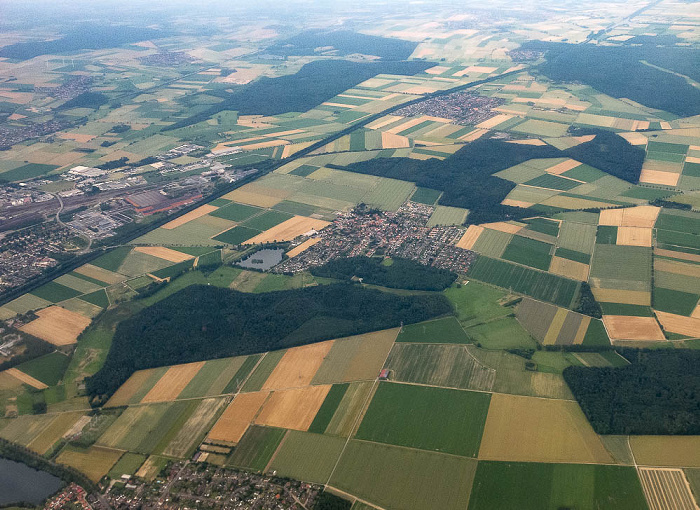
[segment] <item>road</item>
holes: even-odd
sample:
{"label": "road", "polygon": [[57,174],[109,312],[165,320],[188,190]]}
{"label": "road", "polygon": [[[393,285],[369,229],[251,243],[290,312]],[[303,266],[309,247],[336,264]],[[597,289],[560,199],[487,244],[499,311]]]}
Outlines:
{"label": "road", "polygon": [[60,219],[60,215],[64,208],[64,204],[62,198],[59,194],[52,194],[59,202],[59,208],[56,213],[55,217],[57,222],[62,226],[69,229],[74,231],[81,237],[87,239],[87,246],[80,250],[75,252],[76,255],[84,254],[89,252],[92,244],[92,238],[88,235],[83,234],[82,232],[69,225],[65,223]]}

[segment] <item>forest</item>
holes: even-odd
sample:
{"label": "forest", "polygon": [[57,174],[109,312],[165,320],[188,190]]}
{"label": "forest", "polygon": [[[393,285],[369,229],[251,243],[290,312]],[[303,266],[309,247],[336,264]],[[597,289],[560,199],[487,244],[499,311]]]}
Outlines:
{"label": "forest", "polygon": [[160,366],[257,353],[374,331],[422,321],[453,312],[452,306],[443,295],[399,296],[355,285],[342,283],[260,294],[249,294],[223,288],[199,285],[190,286],[143,310],[118,324],[110,351],[101,370],[86,381],[90,397],[110,395],[136,370]]}
{"label": "forest", "polygon": [[321,266],[313,267],[310,271],[315,276],[331,278],[342,280],[349,280],[354,277],[362,278],[364,283],[374,284],[386,287],[413,290],[441,291],[450,286],[457,279],[457,274],[448,270],[426,266],[411,260],[399,258],[387,259],[387,264],[380,258],[359,257],[340,258],[334,259]]}
{"label": "forest", "polygon": [[436,159],[420,160],[404,158],[377,158],[337,168],[355,172],[414,182],[418,186],[444,191],[438,204],[469,209],[468,224],[474,224],[517,219],[531,215],[531,210],[501,205],[502,201],[515,186],[512,182],[496,177],[494,173],[535,158],[570,157],[634,183],[638,179],[645,153],[614,133],[595,130],[596,138],[571,149],[561,151],[551,146],[537,146],[513,144],[496,139],[482,138],[468,144],[448,158],[442,161]]}
{"label": "forest", "polygon": [[223,101],[204,111],[168,126],[164,131],[176,129],[203,121],[224,110],[236,111],[242,115],[256,114],[267,115],[276,115],[289,112],[304,112],[318,105],[340,93],[380,73],[412,75],[431,67],[430,63],[420,61],[402,62],[384,62],[362,63],[339,60],[319,60],[305,65],[295,74],[275,78],[263,77],[230,93],[223,91],[212,91],[208,94],[223,97]]}
{"label": "forest", "polygon": [[0,57],[21,60],[27,60],[41,55],[50,54],[54,55],[88,49],[100,49],[117,47],[126,44],[152,39],[156,39],[172,35],[172,33],[149,28],[139,27],[117,26],[90,24],[82,24],[69,33],[58,39],[47,41],[36,41],[11,44],[0,49]]}
{"label": "forest", "polygon": [[573,44],[532,41],[524,44],[521,49],[543,51],[547,61],[539,67],[540,72],[551,79],[557,81],[584,83],[610,96],[631,99],[648,107],[659,109],[684,117],[700,114],[700,90],[693,86],[684,78],[654,67],[655,66],[687,76],[696,81],[700,79],[700,53],[697,49],[680,47],[658,47],[651,45],[613,47],[587,44]]}
{"label": "forest", "polygon": [[568,366],[563,372],[563,376],[597,434],[684,435],[700,435],[700,370],[700,350],[671,349],[652,350],[623,349],[619,351],[631,364],[621,368]]}
{"label": "forest", "polygon": [[415,49],[418,43],[405,40],[368,35],[346,30],[325,31],[317,30],[309,30],[279,42],[265,49],[266,53],[287,57],[293,55],[298,56],[315,55],[319,54],[318,48],[327,48],[332,47],[332,54],[339,56],[346,56],[352,54],[374,55],[386,60],[407,60]]}

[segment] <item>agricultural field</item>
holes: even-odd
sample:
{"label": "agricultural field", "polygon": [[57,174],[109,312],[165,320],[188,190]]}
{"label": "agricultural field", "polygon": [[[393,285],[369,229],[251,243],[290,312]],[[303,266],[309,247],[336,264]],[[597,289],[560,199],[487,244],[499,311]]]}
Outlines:
{"label": "agricultural field", "polygon": [[503,462],[479,462],[468,508],[474,510],[497,508],[510,509],[536,509],[549,508],[553,509],[565,507],[600,509],[648,509],[640,483],[634,468],[613,466]]}
{"label": "agricultural field", "polygon": [[284,439],[279,448],[270,462],[267,471],[276,476],[284,476],[315,483],[326,483],[331,474],[344,447],[346,440],[341,438],[296,431],[290,431]]}
{"label": "agricultural field", "polygon": [[382,383],[377,390],[358,430],[356,437],[360,439],[472,457],[477,454],[483,431],[484,424],[490,398],[488,394],[459,390],[445,389],[390,383]]}

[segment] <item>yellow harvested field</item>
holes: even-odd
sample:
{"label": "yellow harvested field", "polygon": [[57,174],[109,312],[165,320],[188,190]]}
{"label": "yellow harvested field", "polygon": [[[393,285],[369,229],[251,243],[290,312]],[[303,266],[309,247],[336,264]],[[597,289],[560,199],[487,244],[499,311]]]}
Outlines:
{"label": "yellow harvested field", "polygon": [[475,130],[468,133],[460,137],[459,140],[466,142],[471,142],[476,140],[489,132],[488,130],[480,129],[475,129]]}
{"label": "yellow harvested field", "polygon": [[559,257],[553,256],[550,266],[549,272],[569,278],[582,281],[587,281],[590,267],[586,264]]}
{"label": "yellow harvested field", "polygon": [[[691,337],[700,337],[700,318],[688,317],[660,311],[656,311],[656,314],[659,321],[667,331]],[[697,306],[695,311],[697,311]]]}
{"label": "yellow harvested field", "polygon": [[515,207],[528,208],[534,205],[534,203],[527,202],[523,201],[506,198],[500,203],[503,205],[511,206]]}
{"label": "yellow harvested field", "polygon": [[184,253],[164,247],[139,246],[134,248],[135,251],[142,253],[173,262],[177,263],[194,258],[192,255]]}
{"label": "yellow harvested field", "polygon": [[651,247],[652,243],[652,229],[643,227],[618,227],[616,245]]}
{"label": "yellow harvested field", "polygon": [[700,265],[694,264],[687,264],[682,262],[678,262],[665,259],[655,258],[654,261],[654,270],[657,271],[667,272],[671,273],[700,278]]}
{"label": "yellow harvested field", "polygon": [[207,437],[207,442],[230,445],[235,445],[238,443],[250,424],[256,416],[261,407],[268,397],[269,392],[265,391],[242,394],[237,395],[221,416],[209,433]]}
{"label": "yellow harvested field", "polygon": [[268,242],[277,242],[290,241],[303,234],[320,230],[330,224],[330,222],[322,220],[301,216],[295,216],[244,242],[244,244],[260,244]]}
{"label": "yellow harvested field", "polygon": [[471,250],[481,234],[484,230],[483,226],[475,225],[470,225],[465,233],[462,237],[457,243],[456,246],[467,250]]}
{"label": "yellow harvested field", "polygon": [[507,114],[499,114],[476,125],[477,128],[482,129],[489,129],[493,128],[498,125],[511,119],[515,116]]}
{"label": "yellow harvested field", "polygon": [[630,445],[635,457],[636,462],[641,466],[664,467],[700,467],[700,436],[630,436]]}
{"label": "yellow harvested field", "polygon": [[700,163],[700,157],[688,156],[687,156],[685,161],[688,163]]}
{"label": "yellow harvested field", "polygon": [[545,172],[555,175],[559,175],[565,172],[577,167],[581,165],[581,163],[572,159],[568,159],[551,167],[546,169]]}
{"label": "yellow harvested field", "polygon": [[698,510],[699,508],[695,502],[691,489],[683,470],[676,468],[638,468],[639,476],[646,498],[651,510]]}
{"label": "yellow harvested field", "polygon": [[169,229],[173,229],[175,228],[214,211],[218,209],[217,207],[207,204],[202,206],[179,217],[165,224],[160,228]]}
{"label": "yellow harvested field", "polygon": [[132,397],[151,376],[155,369],[150,369],[146,370],[140,370],[131,375],[127,381],[119,387],[120,388],[116,391],[105,405],[105,407],[117,407],[127,405]]}
{"label": "yellow harvested field", "polygon": [[256,143],[242,146],[241,148],[246,151],[250,151],[264,148],[281,146],[290,144],[289,140],[285,140],[277,139],[279,140],[274,140]]}
{"label": "yellow harvested field", "polygon": [[437,91],[438,89],[434,87],[424,86],[413,86],[415,87],[410,87],[402,91],[407,94],[417,94],[415,95],[431,94]]}
{"label": "yellow harvested field", "polygon": [[125,280],[124,276],[90,264],[86,264],[76,269],[75,272],[94,279],[110,284],[114,284]]}
{"label": "yellow harvested field", "polygon": [[57,306],[51,306],[36,312],[39,318],[21,327],[22,331],[35,336],[55,345],[60,346],[73,344],[77,342],[77,338],[80,334],[90,323],[91,319]]}
{"label": "yellow harvested field", "polygon": [[147,481],[151,481],[155,479],[161,469],[160,465],[158,461],[158,457],[154,456],[149,456],[144,463],[139,469],[136,473],[136,476],[143,479]]}
{"label": "yellow harvested field", "polygon": [[636,207],[617,209],[605,209],[600,212],[599,225],[625,227],[653,228],[660,211],[660,207],[650,206],[638,206]]}
{"label": "yellow harvested field", "polygon": [[366,128],[373,129],[380,129],[385,126],[404,118],[400,116],[387,115],[368,124]]}
{"label": "yellow harvested field", "polygon": [[222,198],[249,205],[261,207],[272,207],[277,204],[292,192],[287,192],[285,196],[276,196],[279,194],[265,193],[254,191],[252,187],[244,186],[225,195]]}
{"label": "yellow harvested field", "polygon": [[270,389],[277,389],[296,388],[309,385],[313,379],[320,366],[333,345],[334,341],[329,341],[288,349],[279,362],[262,387],[263,390]]}
{"label": "yellow harvested field", "polygon": [[543,146],[548,144],[542,140],[536,138],[534,139],[512,140],[507,141],[506,143],[521,145]]}
{"label": "yellow harvested field", "polygon": [[305,241],[289,251],[285,254],[290,258],[292,258],[298,255],[317,243],[322,239],[319,238],[310,238]]}
{"label": "yellow harvested field", "polygon": [[115,463],[117,462],[124,452],[119,450],[95,446],[92,446],[85,451],[67,450],[63,450],[56,460],[59,463],[72,467],[88,476],[90,480],[96,483],[104,476],[105,476]]}
{"label": "yellow harvested field", "polygon": [[494,223],[488,223],[481,225],[482,227],[507,233],[511,233],[514,234],[520,231],[524,227],[521,225],[515,225],[510,223],[504,222],[496,222]]}
{"label": "yellow harvested field", "polygon": [[6,370],[4,373],[13,377],[22,383],[26,384],[35,388],[41,390],[48,388],[46,384],[23,372],[18,369],[13,367]]}
{"label": "yellow harvested field", "polygon": [[634,132],[630,132],[626,133],[620,133],[618,134],[630,143],[630,144],[635,145],[646,145],[648,140],[643,134]]}
{"label": "yellow harvested field", "polygon": [[695,262],[700,262],[700,255],[690,254],[671,250],[661,249],[656,248],[654,251],[655,255],[659,256],[668,257]]}
{"label": "yellow harvested field", "polygon": [[285,428],[303,431],[308,430],[332,385],[320,385],[302,388],[278,391],[274,392],[263,406],[262,410],[255,420],[256,424]]}
{"label": "yellow harvested field", "polygon": [[582,316],[582,320],[575,337],[573,343],[575,345],[580,345],[582,344],[591,321],[591,317],[587,316]]}
{"label": "yellow harvested field", "polygon": [[0,372],[0,391],[14,389],[22,385],[24,383],[17,378],[13,376],[5,370],[5,371]]}
{"label": "yellow harvested field", "polygon": [[597,301],[602,302],[630,304],[645,306],[651,306],[651,293],[648,291],[639,291],[615,289],[608,289],[593,287],[591,289]]}
{"label": "yellow harvested field", "polygon": [[194,362],[170,367],[164,375],[144,397],[140,403],[147,403],[171,401],[176,399],[179,394],[189,383],[192,379],[200,370],[205,362]]}
{"label": "yellow harvested field", "polygon": [[410,142],[409,138],[395,134],[387,132],[382,132],[381,135],[382,143],[382,147],[386,149],[391,148],[405,148],[410,147]]}
{"label": "yellow harvested field", "polygon": [[403,122],[387,130],[386,132],[391,133],[397,133],[405,130],[422,123],[426,120],[424,116],[417,116],[415,117],[409,117]]}
{"label": "yellow harvested field", "polygon": [[560,195],[555,195],[541,202],[542,205],[546,205],[554,207],[558,207],[568,209],[604,208],[609,207],[609,203],[593,200],[571,197]]}
{"label": "yellow harvested field", "polygon": [[554,345],[560,333],[563,326],[565,320],[568,314],[568,310],[562,308],[558,308],[546,333],[542,342],[545,345]]}
{"label": "yellow harvested field", "polygon": [[426,70],[425,69],[425,73],[433,75],[437,75],[441,74],[450,69],[450,67],[437,65]]}
{"label": "yellow harvested field", "polygon": [[642,169],[639,180],[640,183],[657,184],[671,186],[676,186],[680,177],[679,173],[666,172],[654,170]]}
{"label": "yellow harvested field", "polygon": [[94,135],[85,134],[71,133],[61,133],[57,136],[62,139],[73,140],[80,143],[86,143],[97,137]]}
{"label": "yellow harvested field", "polygon": [[631,340],[654,341],[665,341],[666,339],[657,322],[653,317],[620,316],[612,315],[603,315],[603,322],[611,340]]}
{"label": "yellow harvested field", "polygon": [[83,412],[74,412],[72,413],[63,413],[57,414],[54,420],[37,436],[27,445],[30,449],[42,455],[44,454],[75,425],[78,420],[84,417]]}
{"label": "yellow harvested field", "polygon": [[611,463],[613,460],[592,428],[577,403],[572,401],[517,396],[496,393],[492,395],[478,457],[481,460],[520,462]]}

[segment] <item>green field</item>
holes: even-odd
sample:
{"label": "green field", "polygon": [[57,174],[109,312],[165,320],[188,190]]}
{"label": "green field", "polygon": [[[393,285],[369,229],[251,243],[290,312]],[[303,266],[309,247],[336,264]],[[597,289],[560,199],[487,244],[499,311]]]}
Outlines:
{"label": "green field", "polygon": [[435,386],[490,391],[495,377],[495,371],[479,363],[469,352],[466,346],[452,345],[404,344],[395,344],[384,366],[391,370],[391,379],[397,381],[417,383]]}
{"label": "green field", "polygon": [[616,244],[618,227],[614,226],[601,225],[597,227],[596,239],[596,243],[603,245],[612,244],[612,245]]}
{"label": "green field", "polygon": [[483,461],[479,463],[474,481],[468,510],[489,510],[493,509],[506,510],[557,510],[568,508],[586,510],[641,510],[648,509],[639,479],[634,468],[629,467],[590,465],[491,462]]}
{"label": "green field", "polygon": [[127,452],[119,460],[110,470],[107,475],[111,478],[118,480],[121,476],[125,474],[130,476],[136,473],[141,466],[146,461],[146,456],[138,454]]}
{"label": "green field", "polygon": [[609,280],[623,283],[611,287],[631,290],[648,290],[651,282],[651,273],[652,257],[651,248],[634,246],[621,246],[610,244],[597,244],[591,266],[591,278],[597,278],[603,280]]}
{"label": "green field", "polygon": [[591,253],[595,244],[597,228],[593,225],[582,223],[577,223],[570,221],[564,221],[561,226],[559,236],[557,243],[560,249],[564,249],[587,254]]}
{"label": "green field", "polygon": [[245,358],[246,359],[233,377],[222,391],[224,394],[237,392],[242,384],[251,373],[260,359],[262,355],[252,355]]}
{"label": "green field", "polygon": [[235,203],[231,203],[208,214],[211,216],[218,217],[237,222],[241,222],[262,211],[262,209],[256,207]]}
{"label": "green field", "polygon": [[353,440],[349,442],[331,479],[329,485],[385,508],[409,510],[422,510],[431,508],[445,510],[464,510],[468,504],[471,485],[476,469],[476,461],[468,458]]}
{"label": "green field", "polygon": [[445,318],[409,325],[402,328],[395,342],[420,343],[453,344],[462,344],[470,342],[468,338],[461,326],[458,320],[454,317],[447,317]]}
{"label": "green field", "polygon": [[237,226],[214,237],[213,240],[233,245],[237,245],[259,234],[260,231],[251,229],[243,226]]}
{"label": "green field", "polygon": [[91,262],[91,264],[104,269],[115,272],[117,271],[132,249],[126,245],[112,250],[104,255],[101,256]]}
{"label": "green field", "polygon": [[560,228],[558,222],[551,220],[543,218],[534,218],[530,219],[524,220],[528,225],[527,229],[533,231],[542,233],[553,236],[558,236]]}
{"label": "green field", "polygon": [[424,204],[430,205],[434,205],[440,196],[442,192],[438,190],[431,189],[429,188],[417,187],[416,191],[413,194],[410,199],[411,201]]}
{"label": "green field", "polygon": [[46,174],[59,167],[55,165],[29,163],[5,172],[0,173],[0,180],[9,181],[7,182],[26,180]]}
{"label": "green field", "polygon": [[277,476],[288,477],[303,481],[318,483],[326,483],[335,465],[346,442],[345,438],[327,436],[297,431],[290,431],[271,462],[268,472],[273,473]]}
{"label": "green field", "polygon": [[262,472],[266,467],[287,431],[284,429],[252,425],[247,430],[231,456],[229,463],[231,466],[248,469],[258,472]]}
{"label": "green field", "polygon": [[501,257],[506,248],[514,236],[512,234],[490,229],[484,229],[474,244],[473,249],[475,252],[491,257]]}
{"label": "green field", "polygon": [[507,262],[480,256],[470,268],[467,275],[479,280],[534,297],[534,298],[553,303],[563,307],[569,307],[577,293],[579,286],[578,282]]}
{"label": "green field", "polygon": [[342,384],[336,384],[332,386],[323,403],[319,409],[315,417],[308,430],[309,432],[323,434],[331,421],[341,402],[349,386],[349,382]]}
{"label": "green field", "polygon": [[62,378],[72,358],[59,352],[54,352],[43,356],[20,364],[16,368],[29,375],[50,386],[56,385]]}
{"label": "green field", "polygon": [[700,216],[696,213],[681,211],[672,211],[664,208],[660,213],[656,222],[655,227],[661,230],[673,231],[685,233],[697,233],[700,229]]}
{"label": "green field", "polygon": [[102,308],[107,308],[109,305],[109,299],[105,290],[101,288],[100,290],[81,296],[80,299],[89,303],[93,304]]}
{"label": "green field", "polygon": [[378,388],[359,428],[356,437],[360,439],[466,456],[477,456],[490,399],[490,394],[457,390],[389,383],[382,383]]}
{"label": "green field", "polygon": [[660,287],[655,287],[653,291],[653,307],[658,310],[671,313],[688,316],[692,313],[698,303],[699,295],[675,290],[667,289]]}
{"label": "green field", "polygon": [[471,281],[466,284],[456,286],[446,289],[443,293],[450,301],[455,308],[458,320],[465,326],[510,314],[512,310],[504,307],[499,304],[499,300],[503,299],[506,295],[505,291],[473,281]]}
{"label": "green field", "polygon": [[262,231],[267,230],[293,217],[292,215],[274,210],[269,210],[244,222],[243,226],[247,228]]}
{"label": "green field", "polygon": [[32,294],[53,303],[57,303],[77,296],[81,294],[81,292],[52,281],[32,291]]}
{"label": "green field", "polygon": [[442,206],[438,205],[428,221],[427,226],[430,227],[441,225],[441,226],[448,225],[462,225],[466,219],[468,212],[466,209],[455,207]]}
{"label": "green field", "polygon": [[246,357],[238,357],[236,358],[227,358],[207,361],[178,396],[178,399],[193,398],[222,394],[223,390],[235,376],[246,360]]}
{"label": "green field", "polygon": [[552,245],[539,241],[515,235],[503,253],[502,258],[525,265],[543,270],[544,271],[548,270],[551,260]]}
{"label": "green field", "polygon": [[579,182],[554,175],[548,174],[545,174],[530,180],[524,183],[526,185],[541,188],[551,189],[561,191],[567,191],[581,185]]}
{"label": "green field", "polygon": [[505,317],[482,324],[473,326],[467,329],[467,333],[472,341],[487,349],[516,349],[518,348],[531,349],[537,348],[537,343],[515,318],[509,317]]}
{"label": "green field", "polygon": [[279,362],[286,352],[285,350],[276,351],[266,353],[262,360],[243,386],[242,391],[247,392],[259,391],[265,382]]}

